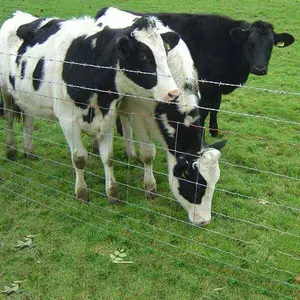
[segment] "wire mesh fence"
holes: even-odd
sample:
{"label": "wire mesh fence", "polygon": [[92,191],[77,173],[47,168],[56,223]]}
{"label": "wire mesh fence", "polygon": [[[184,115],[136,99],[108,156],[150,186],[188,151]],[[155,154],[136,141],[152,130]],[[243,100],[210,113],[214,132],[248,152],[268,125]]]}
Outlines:
{"label": "wire mesh fence", "polygon": [[[9,160],[2,151],[0,167],[1,174],[0,191],[12,199],[23,200],[46,208],[73,220],[129,243],[150,249],[160,257],[180,262],[185,265],[199,268],[203,272],[236,283],[241,288],[254,290],[259,294],[271,295],[279,298],[295,296],[300,287],[294,280],[300,269],[299,243],[300,239],[299,216],[299,145],[298,141],[288,137],[299,133],[300,121],[274,116],[224,109],[220,109],[221,118],[226,119],[226,129],[220,131],[229,141],[219,162],[221,170],[221,178],[215,189],[212,207],[213,221],[208,227],[200,227],[190,223],[170,191],[165,153],[169,149],[156,143],[157,155],[153,170],[158,186],[154,201],[145,199],[142,176],[146,169],[139,159],[124,156],[124,141],[138,145],[143,143],[134,137],[129,139],[114,132],[110,137],[114,142],[114,156],[110,158],[116,171],[116,182],[120,188],[119,201],[125,205],[117,207],[106,204],[105,177],[98,155],[92,152],[92,143],[88,137],[84,137],[84,142],[88,150],[88,163],[84,170],[91,202],[85,206],[78,204],[74,195],[74,180],[73,167],[64,137],[57,121],[35,116],[36,121],[33,137],[35,148],[34,160],[22,159],[23,151],[21,147],[16,148],[18,160]],[[295,97],[299,96],[300,92],[282,91],[244,85],[244,89],[257,95],[264,93],[274,93],[278,97],[290,96]],[[264,132],[254,133],[246,128],[230,125],[230,118],[236,118],[253,122],[258,129],[263,124]],[[156,122],[158,117],[124,111],[117,111],[133,118],[148,118]],[[0,120],[1,146],[5,150],[6,121]],[[36,92],[12,88],[11,92],[23,94],[29,102],[31,96],[38,96]],[[13,130],[19,145],[24,135],[21,124],[17,124]],[[279,127],[285,134],[285,138],[266,132],[268,127]],[[124,94],[121,96],[135,98],[141,101],[156,101],[151,98]],[[200,79],[200,82],[219,85],[230,85],[230,83],[213,82]],[[49,81],[45,83],[56,88],[65,84]],[[41,108],[44,99],[50,95],[40,94]],[[95,92],[112,93],[107,90],[91,90]],[[94,68],[102,67],[82,64],[83,67]],[[56,98],[55,101],[71,101],[68,99]],[[39,79],[25,77],[29,82]],[[80,89],[88,89],[81,86],[71,86]],[[213,110],[199,106],[194,108]],[[0,53],[10,58],[11,54]],[[173,121],[181,126],[185,123]]]}

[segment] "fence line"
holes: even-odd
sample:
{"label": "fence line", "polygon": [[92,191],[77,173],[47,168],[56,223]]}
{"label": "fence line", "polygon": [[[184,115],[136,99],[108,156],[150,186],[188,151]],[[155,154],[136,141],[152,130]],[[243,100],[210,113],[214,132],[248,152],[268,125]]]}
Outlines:
{"label": "fence line", "polygon": [[[159,231],[164,232],[191,242],[201,245],[219,252],[248,262],[254,264],[258,264],[258,262],[239,256],[229,251],[224,250],[217,247],[212,246],[206,243],[198,241],[194,239],[186,237],[168,230],[162,229],[150,224],[128,216],[124,214],[117,212],[107,208],[90,203],[94,207],[105,211],[110,213],[119,215],[137,223],[140,223],[147,226]],[[34,184],[39,185],[48,189],[59,193],[63,195],[76,200],[76,197],[67,193],[58,190],[30,179],[23,176],[10,171],[6,171],[6,172],[19,177]],[[297,273],[292,272],[268,265],[259,263],[259,264],[271,269],[274,270],[296,276]],[[51,198],[47,195],[43,194],[18,184],[6,179],[6,181],[19,186],[31,192],[32,191],[46,197]],[[58,202],[62,203],[68,206],[74,208],[66,203],[61,201]],[[85,213],[85,211],[80,210],[80,211]]]}
{"label": "fence line", "polygon": [[[86,63],[82,63],[71,61],[60,60],[51,58],[47,58],[46,60],[51,62],[67,64],[80,66],[85,67],[89,67],[99,69],[113,70],[119,72],[126,72],[138,74],[143,75],[148,75],[164,77],[170,78],[185,79],[184,77],[161,74],[154,72],[147,72],[136,70],[132,70],[124,68],[119,68],[110,66],[110,67],[106,66],[96,65]],[[239,88],[243,88],[266,92],[274,93],[282,95],[284,94],[289,95],[300,96],[300,92],[292,92],[288,91],[271,89],[267,88],[249,86],[241,84],[229,83],[224,82],[220,81],[213,81],[202,78],[197,80],[199,83],[210,84],[221,86],[229,86]],[[35,57],[28,55],[8,53],[0,52],[0,55],[17,57],[21,57],[38,60],[42,57]]]}
{"label": "fence line", "polygon": [[[189,226],[195,227],[199,228],[199,227],[191,223],[173,217],[154,210],[149,209],[143,206],[138,205],[124,200],[119,200],[120,202],[125,203],[131,206],[144,210],[171,220],[185,224]],[[204,230],[214,234],[220,235],[223,237],[236,241],[252,245],[259,247],[259,244],[258,244],[241,239],[231,236],[226,235],[217,231],[203,227],[201,230]],[[31,168],[25,165],[23,165],[14,161],[11,162],[15,164],[26,168],[36,173],[43,174],[41,175],[49,176],[72,185],[73,188],[74,183],[68,180],[60,178],[54,175],[47,173],[42,172]],[[94,193],[98,194],[103,197],[107,196],[103,193],[88,188],[88,190]],[[128,188],[135,188],[131,186],[120,182],[116,182],[119,184]],[[4,160],[8,161],[8,159],[3,157],[0,157]],[[144,192],[144,190],[142,189],[136,188],[139,190]],[[92,204],[96,207],[98,207],[98,205],[94,204]],[[98,176],[103,179],[105,178],[100,176]],[[175,200],[173,199],[171,198],[171,200]]]}
{"label": "fence line", "polygon": [[[27,200],[24,201],[29,201],[42,206],[49,208],[55,212],[63,215],[75,220],[83,223],[95,229],[102,231],[107,227],[101,227],[88,222],[84,220],[78,218],[66,213],[59,211],[48,205],[27,197],[3,186],[1,188],[6,190]],[[235,278],[226,276],[212,271],[202,266],[202,270],[204,270],[209,273],[215,276],[236,281],[261,291],[270,293],[274,295],[284,297],[288,299],[293,299],[290,297],[285,295],[253,284],[247,283]],[[110,232],[109,234],[113,234],[116,237],[131,243],[136,244],[145,248],[147,248],[155,252],[163,255],[163,257],[167,256],[172,259],[180,261],[195,268],[195,265],[187,262],[181,259],[179,259],[167,253],[158,250],[152,247],[140,243],[116,234]],[[162,245],[177,249],[181,248],[166,242],[152,238],[148,236],[146,237],[155,241],[162,244]],[[298,287],[287,283],[289,287]],[[130,228],[126,228],[127,230],[132,231]],[[90,214],[89,212],[85,214]],[[118,226],[118,224],[113,224],[116,225]],[[107,220],[108,222],[111,220]],[[136,233],[136,231],[133,232]]]}
{"label": "fence line", "polygon": [[[282,142],[282,141],[266,139],[262,137],[245,134],[241,134],[237,132],[235,132],[224,130],[225,131],[220,130],[220,132],[228,132],[232,134],[249,137],[254,137],[260,140],[262,140],[274,142],[287,145],[298,147],[300,147],[300,144]],[[141,117],[146,118],[163,121],[162,119],[158,117],[154,117],[141,114],[131,113],[126,112],[121,110],[117,110],[117,111],[123,113],[121,114],[126,114],[132,117]],[[132,139],[128,139],[124,137],[120,136],[115,136],[114,134],[114,138],[122,139],[125,141],[130,141],[134,143],[146,145],[153,145],[151,144]],[[56,120],[50,119],[37,116],[34,116],[34,118],[55,124],[68,124],[63,122],[59,122]],[[185,125],[184,123],[177,121],[169,121],[169,123],[174,123],[178,125]],[[168,151],[168,148],[158,145],[156,145],[156,148]],[[205,127],[193,124],[190,124],[191,127],[200,128],[204,128],[205,130]],[[10,109],[5,109],[8,111],[19,114],[20,112]],[[98,133],[98,131],[93,131],[92,129],[88,132],[93,133]],[[183,152],[176,150],[176,152],[181,154],[185,154],[185,152]],[[198,157],[198,155],[195,155],[191,154],[191,156]],[[28,115],[30,115],[26,113],[22,114]],[[105,132],[101,134],[105,135]],[[28,93],[31,94],[35,94],[33,93]],[[106,109],[108,108],[104,108],[102,109]],[[48,97],[50,96],[45,96]]]}
{"label": "fence line", "polygon": [[[300,208],[286,205],[275,202],[271,202],[264,199],[254,197],[246,195],[240,194],[240,193],[227,190],[219,188],[215,188],[215,191],[223,192],[232,195],[238,196],[249,200],[253,200],[256,202],[267,204],[294,211],[296,212],[300,212]],[[34,156],[37,158],[45,160],[55,164],[58,164],[73,169],[73,166],[57,161],[43,157],[39,156],[35,154]],[[202,186],[206,187],[206,185],[198,183],[199,182],[193,182],[186,179],[181,180],[190,183],[192,183],[198,186]],[[87,174],[95,176],[103,179],[104,177],[101,176],[88,171],[84,170],[84,173]],[[145,190],[137,188],[137,187],[130,186],[130,188],[142,191],[146,191]],[[3,142],[0,142],[0,144],[5,145],[7,145]],[[119,184],[125,185],[123,184],[117,181],[115,181]],[[174,199],[172,198],[166,198],[172,200]],[[16,149],[14,150],[21,151],[17,149]]]}
{"label": "fence line", "polygon": [[[269,171],[267,171],[259,169],[241,165],[231,163],[227,161],[221,160],[219,160],[219,163],[247,170],[256,172],[270,175],[292,180],[299,181],[300,181],[300,178],[287,175]],[[34,139],[52,144],[69,149],[68,145],[56,142],[38,137],[33,137],[33,139]],[[113,133],[112,137],[126,141],[130,141],[139,144],[147,145],[151,146],[151,144],[146,143],[135,140],[125,138],[121,136],[115,135]],[[144,170],[144,167],[136,165],[131,164],[128,162],[124,162],[111,158],[110,160],[117,163],[124,165],[128,165],[131,167],[138,168]],[[16,130],[9,130],[11,131],[18,135],[20,135],[29,136],[29,135],[20,131]],[[153,173],[165,176],[168,176],[168,174],[160,171],[153,170]],[[99,158],[99,154],[96,154],[92,152],[88,151],[88,154],[95,157]],[[155,145],[156,148],[160,148],[163,150],[167,150],[166,148]],[[7,128],[3,126],[0,126],[0,128],[5,129]],[[102,135],[110,135],[108,134],[102,133],[104,134]],[[184,154],[184,152],[181,153]]]}
{"label": "fence line", "polygon": [[[150,239],[164,244],[165,245],[176,249],[192,255],[209,261],[213,261],[215,263],[241,271],[270,280],[276,282],[276,283],[285,285],[292,288],[296,287],[297,288],[298,286],[294,284],[276,279],[273,278],[268,276],[263,275],[247,269],[242,268],[242,267],[223,262],[192,251],[191,250],[187,250],[175,245],[173,245],[169,243],[164,241],[158,240],[147,234],[132,229],[128,227],[121,226],[118,224],[113,223],[114,225],[119,227],[123,229],[129,230],[129,231]],[[77,210],[85,214],[88,214],[99,219],[99,216],[92,214],[76,208],[76,210]],[[25,198],[28,198],[18,193],[8,189],[5,187],[1,187],[7,190]],[[55,201],[60,203],[61,204],[65,205],[65,203],[61,201],[55,200]],[[38,194],[39,194],[44,197],[46,195],[33,191]],[[106,218],[106,222],[107,221],[112,224],[111,220]]]}
{"label": "fence line", "polygon": [[[256,243],[251,241],[251,242],[231,236],[226,235],[220,232],[204,227],[200,227],[189,222],[183,221],[185,220],[178,219],[169,215],[166,215],[160,212],[148,209],[148,208],[123,200],[122,201],[122,202],[134,207],[144,210],[171,220],[187,225],[191,227],[196,227],[197,229],[206,231],[215,234],[219,235],[228,239],[234,240],[234,241],[242,243],[259,247],[259,244]],[[68,183],[72,185],[73,188],[74,184],[74,183],[65,179],[60,178],[54,175],[40,171],[19,163],[15,161],[10,161],[12,163],[23,167],[27,169],[46,176]],[[90,188],[86,188],[90,191],[99,195],[103,197],[107,197],[106,196],[105,194],[98,191],[92,190]],[[132,187],[120,182],[117,182],[117,183],[126,187],[128,187],[132,188]],[[0,157],[0,158],[4,160],[9,161],[8,159],[3,157]],[[139,189],[140,191],[144,191],[143,189]],[[169,199],[173,200],[172,198]]]}
{"label": "fence line", "polygon": [[[70,87],[72,88],[81,89],[96,93],[102,93],[118,95],[123,97],[127,97],[145,100],[154,102],[163,103],[167,103],[170,105],[179,105],[182,107],[189,107],[189,105],[182,104],[178,104],[177,102],[172,101],[168,102],[161,100],[162,101],[149,97],[132,95],[132,94],[121,93],[108,90],[104,90],[95,88],[91,88],[62,82],[49,81],[32,77],[25,77],[24,75],[23,79],[29,80],[33,80],[46,83],[51,84]],[[194,108],[211,111],[221,112],[240,116],[249,117],[266,120],[270,121],[296,125],[300,125],[300,122],[283,119],[274,118],[265,116],[249,114],[250,113],[236,112],[226,110],[210,108],[197,105],[195,105]],[[22,92],[35,95],[36,96],[42,96],[55,99],[69,102],[69,100],[63,99],[57,97],[53,97],[37,93],[30,92],[26,91],[20,91]],[[15,75],[15,77],[22,78],[21,75]],[[9,74],[4,73],[0,71],[0,74],[4,74],[8,76]],[[7,88],[10,90],[15,90],[12,88]],[[99,107],[103,109],[100,105]],[[132,114],[135,115],[137,114]]]}

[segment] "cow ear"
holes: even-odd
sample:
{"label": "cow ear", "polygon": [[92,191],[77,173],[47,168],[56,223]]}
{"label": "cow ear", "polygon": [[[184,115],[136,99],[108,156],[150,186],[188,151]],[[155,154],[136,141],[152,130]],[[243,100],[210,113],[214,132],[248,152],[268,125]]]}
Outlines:
{"label": "cow ear", "polygon": [[130,50],[130,41],[128,37],[127,36],[123,36],[116,40],[117,46],[117,53],[119,58],[123,60],[125,59],[129,56]]}
{"label": "cow ear", "polygon": [[220,150],[224,147],[227,142],[227,141],[225,138],[224,140],[217,142],[213,144],[209,145],[209,148],[213,148],[219,150]]}
{"label": "cow ear", "polygon": [[35,36],[33,31],[29,29],[28,28],[27,24],[25,25],[23,25],[18,28],[17,32],[17,36],[21,39],[23,39],[25,43],[30,43],[34,37]]}
{"label": "cow ear", "polygon": [[181,156],[177,158],[177,162],[173,170],[173,175],[176,177],[180,177],[185,170],[186,170],[188,166],[188,162],[185,157]]}
{"label": "cow ear", "polygon": [[290,46],[290,45],[294,43],[295,39],[292,35],[288,33],[286,33],[276,34],[275,32],[274,37],[274,45],[281,48]]}
{"label": "cow ear", "polygon": [[249,33],[249,31],[245,29],[239,28],[233,28],[229,33],[229,35],[233,42],[235,42],[237,44],[243,44],[247,41]]}
{"label": "cow ear", "polygon": [[173,32],[168,32],[161,34],[161,36],[166,45],[166,50],[168,51],[174,48],[178,43],[180,39],[180,37],[177,33]]}

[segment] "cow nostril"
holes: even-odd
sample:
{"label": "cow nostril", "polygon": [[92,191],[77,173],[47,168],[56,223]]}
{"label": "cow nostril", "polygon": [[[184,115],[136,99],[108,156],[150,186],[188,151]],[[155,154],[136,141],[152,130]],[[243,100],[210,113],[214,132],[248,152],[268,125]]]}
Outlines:
{"label": "cow nostril", "polygon": [[199,225],[202,227],[203,227],[209,224],[210,222],[210,220],[203,220],[205,221],[201,221]]}
{"label": "cow nostril", "polygon": [[179,90],[172,90],[174,91],[170,91],[168,94],[169,97],[173,99],[174,99],[174,98],[179,96]]}
{"label": "cow nostril", "polygon": [[254,66],[252,70],[252,74],[253,73],[257,75],[266,75],[267,73],[267,69],[265,67],[259,66]]}

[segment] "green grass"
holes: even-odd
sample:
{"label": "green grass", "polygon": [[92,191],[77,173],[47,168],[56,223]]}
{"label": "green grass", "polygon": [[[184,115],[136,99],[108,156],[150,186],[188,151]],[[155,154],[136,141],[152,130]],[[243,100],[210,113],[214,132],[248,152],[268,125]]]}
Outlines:
{"label": "green grass", "polygon": [[[120,185],[120,196],[126,203],[117,207],[108,205],[104,194],[104,175],[100,158],[90,156],[86,179],[91,192],[92,205],[79,205],[73,197],[74,174],[70,162],[70,155],[60,128],[57,123],[36,121],[34,136],[37,155],[49,160],[28,161],[22,157],[22,126],[18,124],[15,128],[18,132],[19,157],[16,162],[8,162],[4,156],[5,120],[0,120],[1,161],[0,166],[0,289],[16,280],[23,280],[21,294],[7,296],[12,299],[266,299],[300,298],[300,285],[296,286],[293,273],[300,273],[299,249],[300,233],[299,212],[274,205],[276,203],[292,207],[299,207],[299,181],[227,165],[226,162],[299,178],[299,125],[273,121],[219,112],[219,126],[228,142],[222,153],[221,176],[213,201],[214,220],[205,230],[186,224],[187,218],[185,211],[171,199],[167,178],[157,173],[158,191],[162,196],[153,201],[147,201],[142,191],[143,172],[133,166],[128,167],[115,162],[115,173],[117,180],[126,185]],[[220,0],[216,1],[50,1],[12,1],[2,0],[0,20],[6,20],[15,9],[24,10],[39,16],[71,17],[86,14],[93,15],[100,7],[111,5],[128,10],[219,13],[251,21],[262,19],[272,22],[278,32],[290,32],[299,40],[299,1]],[[220,109],[300,122],[299,114],[300,110],[299,96],[283,95],[246,89],[240,89],[224,99]],[[246,85],[288,91],[299,91],[299,70],[300,46],[298,42],[286,49],[274,49],[268,75],[264,77],[250,76]],[[130,265],[112,263],[108,255],[121,248],[125,249],[134,264]],[[20,250],[13,245],[28,234],[37,234],[33,248]],[[122,141],[115,138],[114,149],[114,159],[126,163]],[[158,151],[154,169],[166,173],[166,161],[164,153]],[[246,195],[256,199],[246,198],[238,195]],[[281,272],[275,269],[285,270],[292,273]],[[135,188],[126,188],[127,183]],[[132,166],[140,163],[131,161]],[[61,144],[55,145],[47,140]],[[88,139],[84,138],[88,148]],[[61,165],[51,161],[60,161]]]}

